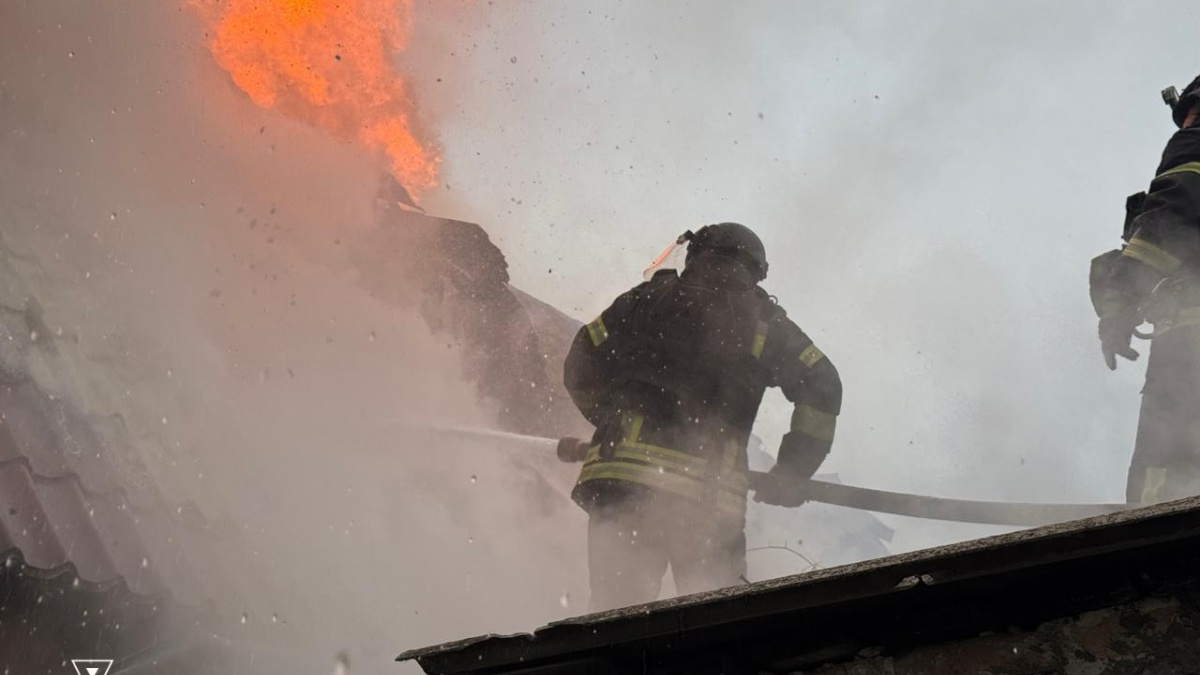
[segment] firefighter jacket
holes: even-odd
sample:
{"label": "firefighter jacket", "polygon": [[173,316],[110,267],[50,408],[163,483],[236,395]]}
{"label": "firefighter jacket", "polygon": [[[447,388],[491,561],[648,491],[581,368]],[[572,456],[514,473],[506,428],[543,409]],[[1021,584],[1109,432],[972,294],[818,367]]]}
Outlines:
{"label": "firefighter jacket", "polygon": [[691,262],[681,275],[667,269],[617,298],[609,308],[577,333],[564,365],[564,383],[577,407],[597,428],[573,498],[586,509],[634,495],[670,493],[726,515],[744,519],[748,481],[746,446],[766,387],[779,387],[795,408],[777,467],[809,478],[830,449],[841,404],[841,381],[834,366],[782,309],[729,258],[705,255]]}
{"label": "firefighter jacket", "polygon": [[1119,256],[1116,288],[1134,299],[1146,319],[1154,324],[1155,337],[1151,343],[1136,443],[1127,485],[1127,499],[1131,502],[1151,503],[1195,494],[1200,478],[1196,463],[1200,452],[1200,433],[1195,414],[1200,404],[1200,351],[1197,347],[1200,330],[1200,127],[1177,131],[1168,143],[1153,181],[1137,213],[1127,226],[1128,242]]}
{"label": "firefighter jacket", "polygon": [[1196,277],[1195,271],[1200,270],[1200,128],[1194,127],[1178,131],[1167,144],[1160,166],[1138,213],[1129,226],[1129,240],[1121,255],[1133,259],[1151,268],[1160,277]]}

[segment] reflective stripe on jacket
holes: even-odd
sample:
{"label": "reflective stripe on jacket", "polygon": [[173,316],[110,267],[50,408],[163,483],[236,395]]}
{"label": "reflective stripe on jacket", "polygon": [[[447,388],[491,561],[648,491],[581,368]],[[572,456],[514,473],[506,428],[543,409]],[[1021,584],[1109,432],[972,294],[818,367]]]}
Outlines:
{"label": "reflective stripe on jacket", "polygon": [[605,452],[599,443],[590,447],[578,481],[580,485],[595,481],[613,480],[633,483],[663,491],[698,502],[714,504],[721,511],[739,518],[745,516],[748,475],[736,459],[737,448],[729,448],[719,466],[710,465],[709,459],[682,451],[642,442],[641,431],[646,418],[638,413],[624,416],[622,437]]}

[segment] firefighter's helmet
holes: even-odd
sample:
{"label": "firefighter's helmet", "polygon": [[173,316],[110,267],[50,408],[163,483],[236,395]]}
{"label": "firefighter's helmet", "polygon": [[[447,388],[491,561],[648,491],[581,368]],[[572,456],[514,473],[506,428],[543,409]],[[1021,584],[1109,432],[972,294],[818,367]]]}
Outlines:
{"label": "firefighter's helmet", "polygon": [[728,256],[737,260],[748,269],[757,282],[766,278],[768,267],[764,245],[757,235],[746,226],[731,222],[726,222],[704,226],[691,237],[687,257],[689,261],[699,254],[705,252],[710,252]]}
{"label": "firefighter's helmet", "polygon": [[1185,88],[1179,98],[1178,102],[1172,106],[1172,115],[1175,123],[1178,127],[1182,128],[1188,114],[1194,106],[1200,103],[1200,77],[1197,77]]}

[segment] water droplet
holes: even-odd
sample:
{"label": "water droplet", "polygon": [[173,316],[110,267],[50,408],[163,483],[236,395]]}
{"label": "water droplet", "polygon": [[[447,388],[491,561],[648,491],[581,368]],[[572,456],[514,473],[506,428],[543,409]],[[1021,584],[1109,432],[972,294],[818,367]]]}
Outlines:
{"label": "water droplet", "polygon": [[475,475],[471,475],[470,478],[470,483],[472,483],[473,484],[477,482],[477,476]]}
{"label": "water droplet", "polygon": [[162,425],[167,425],[169,420],[168,421],[168,416],[164,415],[161,420]]}
{"label": "water droplet", "polygon": [[246,624],[248,623],[248,614],[244,613],[241,616],[241,624],[245,625]]}
{"label": "water droplet", "polygon": [[143,557],[142,561],[141,562],[141,566],[143,569],[148,567],[149,566],[149,562],[147,558]]}
{"label": "water droplet", "polygon": [[473,537],[468,537],[468,544],[473,544]]}
{"label": "water droplet", "polygon": [[68,57],[73,59],[75,56],[75,55],[74,51],[69,51],[68,53]]}
{"label": "water droplet", "polygon": [[271,619],[272,623],[278,623],[279,619],[277,614],[272,614]]}
{"label": "water droplet", "polygon": [[560,596],[559,601],[560,606],[565,609],[570,606],[570,601],[569,594],[564,591]]}
{"label": "water droplet", "polygon": [[109,217],[110,221],[114,221],[117,219],[117,215],[115,212],[111,212]]}

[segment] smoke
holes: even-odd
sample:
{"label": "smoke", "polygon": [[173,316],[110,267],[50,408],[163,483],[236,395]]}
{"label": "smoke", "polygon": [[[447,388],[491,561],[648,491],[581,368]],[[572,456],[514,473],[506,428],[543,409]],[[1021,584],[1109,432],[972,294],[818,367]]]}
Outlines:
{"label": "smoke", "polygon": [[[446,147],[444,177],[452,192],[430,195],[428,208],[466,218],[487,216],[514,257],[513,281],[576,315],[590,317],[639,280],[639,271],[680,231],[724,219],[747,223],[763,236],[772,266],[765,285],[838,367],[845,382],[845,405],[832,455],[824,467],[851,484],[963,498],[1030,501],[1121,501],[1133,441],[1144,360],[1110,373],[1101,363],[1086,286],[1089,258],[1118,245],[1125,196],[1146,187],[1173,125],[1156,92],[1195,77],[1189,26],[1200,11],[1193,3],[1164,2],[1152,13],[1121,5],[960,2],[749,2],[628,3],[614,1],[577,8],[542,1],[509,5],[483,23],[437,21],[432,29],[457,36],[418,35],[409,54],[453,61],[456,72],[415,67],[426,108],[455,142]],[[890,519],[898,551],[995,532],[995,528]],[[773,449],[789,422],[782,397],[767,396],[756,432]]]}
{"label": "smoke", "polygon": [[[422,202],[431,213],[485,223],[508,255],[515,284],[580,317],[591,317],[637,280],[646,263],[683,229],[721,220],[744,221],[762,233],[772,262],[767,287],[839,366],[847,398],[829,470],[852,484],[977,499],[1120,500],[1133,438],[1141,364],[1110,374],[1100,362],[1085,288],[1087,260],[1116,243],[1124,196],[1144,187],[1171,126],[1155,92],[1190,79],[1195,3],[1165,3],[1156,14],[1114,3],[1105,13],[1093,3],[744,3],[733,13],[727,3],[447,3],[424,0],[413,7],[418,28],[401,60],[445,144],[442,181]],[[95,353],[118,361],[129,380],[111,385],[137,425],[162,437],[162,447],[141,457],[173,498],[193,498],[211,515],[230,514],[252,546],[245,572],[263,578],[257,593],[219,598],[225,610],[299,657],[333,663],[347,649],[351,671],[384,669],[397,649],[479,632],[522,629],[582,609],[582,515],[518,499],[526,474],[484,449],[412,443],[403,428],[414,423],[486,424],[492,413],[476,400],[454,352],[405,311],[364,294],[347,252],[369,224],[379,168],[354,145],[250,103],[213,61],[203,29],[189,8],[175,3],[6,0],[0,30],[0,227],[5,242],[36,258],[62,302],[55,318]],[[985,528],[892,520],[900,549],[979,535]],[[767,398],[758,432],[772,448],[788,423],[778,396]]]}
{"label": "smoke", "polygon": [[[413,427],[434,424],[489,425],[495,414],[464,379],[458,353],[409,310],[368,295],[361,275],[389,272],[354,268],[350,251],[372,225],[380,165],[359,147],[250,103],[213,61],[198,19],[186,7],[163,3],[6,2],[0,30],[0,227],[5,245],[30,260],[31,278],[51,321],[75,337],[92,360],[75,375],[96,385],[70,394],[89,410],[120,409],[136,434],[159,442],[121,450],[137,454],[170,500],[195,500],[212,521],[234,523],[245,546],[225,570],[204,570],[235,588],[212,599],[226,622],[216,628],[223,637],[242,638],[287,661],[360,672],[391,672],[398,650],[485,631],[527,628],[583,609],[583,515],[539,476],[562,470],[490,449],[411,433]],[[270,672],[262,657],[253,672]]]}

